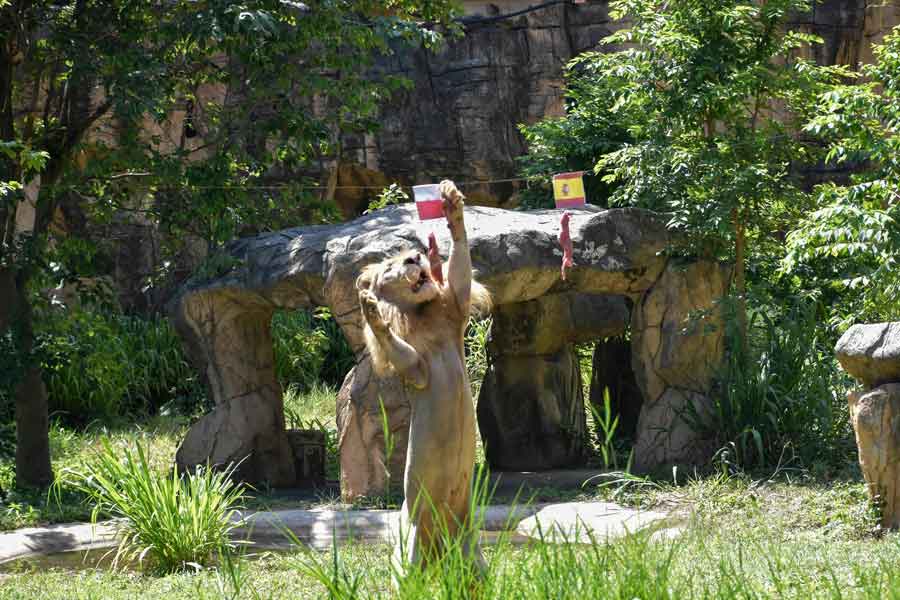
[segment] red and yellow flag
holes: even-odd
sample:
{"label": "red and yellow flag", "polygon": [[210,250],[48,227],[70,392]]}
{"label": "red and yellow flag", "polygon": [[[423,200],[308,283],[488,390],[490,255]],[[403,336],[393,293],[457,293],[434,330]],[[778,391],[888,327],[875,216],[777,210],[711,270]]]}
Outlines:
{"label": "red and yellow flag", "polygon": [[582,176],[583,172],[579,171],[554,175],[553,180],[553,184],[554,196],[557,208],[575,208],[584,206],[586,201]]}

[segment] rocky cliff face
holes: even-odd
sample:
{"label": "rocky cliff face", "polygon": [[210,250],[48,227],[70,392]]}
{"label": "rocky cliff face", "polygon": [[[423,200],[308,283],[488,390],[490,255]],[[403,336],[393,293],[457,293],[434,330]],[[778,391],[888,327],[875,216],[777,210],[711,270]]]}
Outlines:
{"label": "rocky cliff face", "polygon": [[[607,1],[588,1],[582,4],[554,3],[523,13],[531,2],[464,2],[470,14],[465,21],[465,37],[453,41],[437,54],[423,50],[399,52],[380,63],[379,68],[387,73],[404,75],[413,81],[413,88],[398,95],[382,112],[380,131],[362,138],[346,138],[344,159],[406,184],[433,182],[448,177],[460,182],[514,178],[516,171],[515,159],[527,149],[516,126],[563,113],[563,68],[567,61],[582,52],[593,48],[621,24],[610,20]],[[871,47],[900,22],[900,2],[893,0],[824,0],[795,22],[795,27],[819,34],[825,41],[810,52],[822,64],[853,64],[872,61]],[[509,207],[514,201],[519,182],[504,181],[488,185],[471,184],[463,188],[471,203]]]}

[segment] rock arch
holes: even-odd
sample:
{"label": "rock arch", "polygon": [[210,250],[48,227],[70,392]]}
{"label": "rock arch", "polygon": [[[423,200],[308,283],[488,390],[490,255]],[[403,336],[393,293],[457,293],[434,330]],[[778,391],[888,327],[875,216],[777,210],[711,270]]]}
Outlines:
{"label": "rock arch", "polygon": [[[633,208],[602,210],[591,206],[570,213],[575,265],[565,281],[560,278],[557,238],[560,210],[522,212],[482,207],[466,207],[466,220],[476,277],[490,289],[496,306],[490,369],[482,390],[479,412],[490,461],[501,465],[515,444],[561,444],[565,455],[574,420],[544,409],[568,402],[548,399],[547,391],[565,396],[571,379],[571,342],[617,334],[630,317],[632,341],[632,363],[643,398],[635,450],[635,466],[648,470],[673,463],[694,464],[708,457],[708,444],[679,417],[688,406],[701,415],[708,407],[713,374],[723,354],[722,328],[717,326],[716,301],[727,292],[730,270],[724,265],[706,262],[678,264],[662,255],[669,239],[663,221],[653,212]],[[412,204],[386,208],[344,224],[301,227],[242,239],[231,243],[219,273],[186,285],[171,306],[174,320],[195,361],[205,366],[216,408],[193,425],[175,458],[181,469],[203,463],[223,464],[245,458],[239,476],[284,487],[295,483],[293,459],[285,432],[281,391],[274,374],[270,324],[274,310],[329,306],[357,355],[357,364],[348,374],[338,396],[337,413],[342,469],[342,492],[346,499],[376,493],[384,488],[383,445],[379,398],[384,402],[398,446],[390,465],[393,473],[403,472],[409,410],[398,382],[373,378],[362,340],[354,279],[363,266],[408,247],[424,248],[430,231],[436,232],[441,249],[449,248],[448,232],[442,220],[419,222]],[[530,402],[531,420],[544,429],[540,436],[519,427],[517,433],[503,430],[511,418],[498,403],[502,395]],[[688,317],[705,314],[699,326]],[[625,297],[634,305],[628,316]]]}

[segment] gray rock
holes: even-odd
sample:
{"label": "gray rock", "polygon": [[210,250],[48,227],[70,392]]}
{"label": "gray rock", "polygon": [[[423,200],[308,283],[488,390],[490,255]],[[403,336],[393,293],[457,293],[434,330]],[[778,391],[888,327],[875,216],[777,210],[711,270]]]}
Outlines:
{"label": "gray rock", "polygon": [[872,324],[857,324],[848,329],[837,343],[835,349],[838,359],[844,370],[870,388],[887,383],[900,382],[900,321]]}
{"label": "gray rock", "polygon": [[724,329],[718,304],[727,293],[730,281],[730,267],[703,261],[684,265],[670,263],[656,282],[635,304],[632,314],[631,331],[632,365],[643,400],[637,427],[634,455],[634,468],[643,471],[660,470],[676,465],[694,465],[702,463],[712,453],[708,418],[712,404],[708,396],[724,353]]}
{"label": "gray rock", "polygon": [[518,533],[531,539],[557,543],[604,543],[616,538],[641,531],[649,527],[660,529],[666,528],[668,515],[659,512],[627,508],[610,503],[598,502],[571,502],[544,506],[533,515],[522,520],[515,529]]}
{"label": "gray rock", "polygon": [[[668,441],[672,412],[666,403],[685,394],[663,395],[670,387],[685,390],[695,403],[706,404],[711,371],[722,356],[718,337],[685,329],[687,316],[696,311],[715,313],[717,297],[724,292],[727,270],[705,262],[678,269],[661,253],[669,240],[663,221],[653,213],[638,209],[600,210],[591,206],[569,212],[575,262],[564,281],[559,273],[562,254],[557,241],[561,210],[518,212],[482,207],[466,207],[466,221],[475,275],[491,291],[496,309],[496,342],[490,343],[491,365],[478,411],[493,414],[494,432],[484,434],[489,453],[502,449],[507,456],[521,455],[516,463],[490,458],[491,462],[528,470],[578,463],[585,438],[581,381],[571,344],[622,333],[627,318],[626,297],[638,306],[632,315],[633,365],[644,396],[652,400],[655,418],[640,421],[653,430],[654,443],[638,444],[635,463],[651,467],[672,460],[704,455],[699,438],[679,427],[677,444]],[[345,500],[382,492],[388,480],[401,481],[409,419],[409,403],[402,386],[395,380],[374,378],[364,349],[355,280],[362,267],[409,248],[424,250],[429,233],[434,232],[444,253],[450,246],[444,220],[419,221],[411,204],[380,210],[348,223],[290,229],[238,240],[198,271],[195,280],[184,288],[171,307],[178,330],[208,380],[217,408],[193,426],[177,454],[179,468],[242,461],[239,477],[283,487],[296,484],[299,475],[285,429],[280,387],[275,379],[270,323],[274,310],[329,306],[357,356],[357,365],[346,378],[336,401],[342,492]],[[385,466],[381,405],[383,401],[396,447]]]}

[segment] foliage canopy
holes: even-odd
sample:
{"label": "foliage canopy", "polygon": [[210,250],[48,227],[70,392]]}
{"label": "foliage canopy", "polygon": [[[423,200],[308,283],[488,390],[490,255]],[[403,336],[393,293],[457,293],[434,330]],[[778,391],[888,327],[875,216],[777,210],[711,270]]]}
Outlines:
{"label": "foliage canopy", "polygon": [[851,289],[852,313],[858,319],[889,320],[898,318],[900,311],[897,300],[900,295],[900,178],[900,29],[895,29],[874,51],[876,63],[862,67],[863,81],[834,87],[821,95],[817,112],[806,128],[810,133],[827,137],[829,141],[827,159],[835,165],[858,166],[847,184],[827,183],[818,188],[818,208],[804,217],[787,239],[788,252],[782,263],[783,270],[794,275],[806,285],[835,287],[840,290]]}

